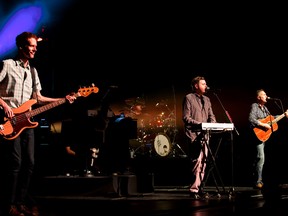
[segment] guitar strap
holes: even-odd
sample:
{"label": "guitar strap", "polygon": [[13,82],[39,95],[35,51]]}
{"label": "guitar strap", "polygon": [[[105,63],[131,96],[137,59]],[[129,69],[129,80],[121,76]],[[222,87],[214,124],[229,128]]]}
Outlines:
{"label": "guitar strap", "polygon": [[[33,94],[34,89],[36,81],[35,78],[35,68],[33,67],[31,67],[31,71],[32,81],[32,93]],[[35,99],[38,101],[38,98]],[[31,94],[31,99],[32,97],[32,96]]]}
{"label": "guitar strap", "polygon": [[268,116],[269,114],[270,116],[270,113],[267,107],[265,106],[263,106],[264,110]]}
{"label": "guitar strap", "polygon": [[31,67],[32,83],[32,90],[34,88],[35,84],[35,68],[33,67]]}

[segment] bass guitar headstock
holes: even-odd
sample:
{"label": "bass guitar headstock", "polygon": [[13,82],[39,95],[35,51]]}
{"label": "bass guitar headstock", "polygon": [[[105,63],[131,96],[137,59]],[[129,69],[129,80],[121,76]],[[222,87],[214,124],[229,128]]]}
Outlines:
{"label": "bass guitar headstock", "polygon": [[96,87],[93,83],[91,87],[87,87],[79,88],[77,94],[79,96],[87,97],[88,96],[93,93],[97,93],[99,92],[99,88],[97,87]]}

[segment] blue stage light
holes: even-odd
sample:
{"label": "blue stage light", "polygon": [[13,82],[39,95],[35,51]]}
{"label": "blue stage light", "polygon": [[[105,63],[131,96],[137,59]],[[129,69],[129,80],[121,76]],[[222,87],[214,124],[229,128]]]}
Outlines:
{"label": "blue stage light", "polygon": [[0,32],[0,58],[1,58],[12,53],[16,50],[16,46],[15,39],[17,35],[24,31],[30,31],[35,33],[41,25],[41,20],[43,19],[44,11],[42,5],[38,5],[32,4],[34,5],[29,5],[25,4],[20,6],[15,10],[11,14],[4,23],[2,27],[0,27],[1,31]]}

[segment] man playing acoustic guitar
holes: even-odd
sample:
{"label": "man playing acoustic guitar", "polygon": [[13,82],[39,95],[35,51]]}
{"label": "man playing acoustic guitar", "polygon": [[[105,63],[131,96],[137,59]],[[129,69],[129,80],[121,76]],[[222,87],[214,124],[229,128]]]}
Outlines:
{"label": "man playing acoustic guitar", "polygon": [[[263,168],[265,160],[265,153],[264,149],[266,141],[269,139],[270,135],[278,129],[277,121],[278,121],[284,117],[288,117],[288,111],[284,112],[282,115],[274,116],[271,115],[268,109],[265,105],[267,102],[268,97],[263,89],[256,90],[256,99],[257,101],[252,104],[249,115],[249,119],[250,127],[253,131],[257,138],[255,142],[256,146],[256,157],[254,162],[255,180],[255,188],[261,189],[263,186],[262,176],[263,172]],[[273,178],[276,176],[272,177]]]}
{"label": "man playing acoustic guitar", "polygon": [[[46,104],[66,100],[72,103],[77,97],[68,94],[65,98],[52,98],[43,96],[40,92],[42,88],[40,82],[38,74],[35,68],[30,65],[30,60],[34,59],[34,56],[37,50],[38,37],[34,34],[29,32],[23,32],[16,37],[17,55],[14,59],[9,59],[3,60],[0,64],[0,107],[8,121],[14,119],[7,126],[10,130],[12,124],[17,127],[17,123],[21,123],[24,117],[30,117],[25,115],[21,118],[14,118],[16,114],[14,110],[20,107],[24,103],[26,103],[33,98],[39,104]],[[35,207],[31,208],[27,202],[29,185],[32,175],[34,167],[34,130],[31,126],[20,132],[23,132],[12,139],[5,139],[1,136],[1,145],[7,146],[8,153],[4,155],[8,157],[9,161],[6,166],[9,166],[8,173],[8,180],[7,195],[8,215],[39,215],[39,213]],[[0,133],[7,129],[3,124]]]}

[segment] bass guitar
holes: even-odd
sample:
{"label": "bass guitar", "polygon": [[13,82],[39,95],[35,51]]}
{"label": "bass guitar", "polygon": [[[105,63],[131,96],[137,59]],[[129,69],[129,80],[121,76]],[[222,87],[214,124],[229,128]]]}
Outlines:
{"label": "bass guitar", "polygon": [[268,116],[263,119],[260,120],[260,122],[269,124],[272,127],[269,129],[267,129],[263,127],[256,127],[253,129],[256,136],[260,141],[264,142],[268,140],[270,138],[271,134],[277,130],[278,130],[278,126],[277,122],[283,118],[284,116],[285,118],[285,113],[283,113],[275,118],[271,115]]}
{"label": "bass guitar", "polygon": [[[43,112],[58,106],[65,103],[66,102],[66,98],[64,98],[57,101],[47,104],[33,110],[32,111],[31,107],[38,102],[34,99],[31,99],[24,103],[19,107],[18,108],[14,108],[13,111],[15,115],[11,118],[4,117],[3,124],[1,121],[0,128],[0,135],[4,137],[4,138],[8,140],[12,140],[18,137],[23,130],[27,128],[33,128],[37,127],[39,123],[37,122],[33,122],[31,121],[31,117],[35,116]],[[73,94],[76,98],[81,96],[86,97],[92,93],[96,93],[100,90],[99,89],[93,85],[94,86],[90,87],[80,88],[77,93]]]}

